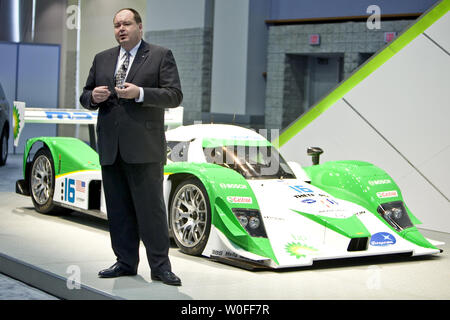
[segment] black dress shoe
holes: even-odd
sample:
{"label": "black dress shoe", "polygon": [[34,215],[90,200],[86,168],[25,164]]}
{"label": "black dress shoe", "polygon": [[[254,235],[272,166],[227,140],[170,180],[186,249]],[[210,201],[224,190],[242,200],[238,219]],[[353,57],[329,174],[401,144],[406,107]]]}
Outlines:
{"label": "black dress shoe", "polygon": [[166,284],[169,285],[177,286],[181,286],[181,281],[173,272],[169,271],[164,271],[164,272],[156,274],[157,273],[151,273],[151,279],[154,280],[161,281]]}
{"label": "black dress shoe", "polygon": [[118,263],[115,263],[114,265],[107,269],[102,270],[97,274],[101,278],[113,278],[123,276],[130,276],[138,274],[135,272],[131,272],[122,268]]}

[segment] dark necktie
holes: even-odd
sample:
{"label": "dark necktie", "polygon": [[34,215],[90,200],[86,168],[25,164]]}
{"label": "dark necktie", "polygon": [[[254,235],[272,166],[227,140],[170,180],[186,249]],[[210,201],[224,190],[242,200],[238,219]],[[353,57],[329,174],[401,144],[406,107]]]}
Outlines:
{"label": "dark necktie", "polygon": [[126,58],[117,72],[115,76],[115,81],[116,87],[117,87],[121,88],[125,82],[127,72],[129,64],[130,54],[128,51],[124,54],[126,54]]}

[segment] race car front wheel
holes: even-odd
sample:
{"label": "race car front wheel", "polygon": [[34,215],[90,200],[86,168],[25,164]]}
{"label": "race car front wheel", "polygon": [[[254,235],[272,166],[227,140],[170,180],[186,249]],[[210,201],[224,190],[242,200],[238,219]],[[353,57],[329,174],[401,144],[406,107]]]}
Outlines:
{"label": "race car front wheel", "polygon": [[41,148],[36,153],[33,159],[30,172],[29,180],[31,197],[35,208],[38,212],[45,213],[59,214],[64,210],[61,208],[56,206],[53,201],[53,197],[55,188],[55,175],[53,159],[50,152],[47,148]]}
{"label": "race car front wheel", "polygon": [[182,252],[192,255],[200,255],[203,251],[206,245],[209,236],[211,225],[211,212],[209,198],[207,193],[202,183],[196,179],[189,179],[179,184],[175,190],[170,205],[170,225],[173,235],[174,240]]}

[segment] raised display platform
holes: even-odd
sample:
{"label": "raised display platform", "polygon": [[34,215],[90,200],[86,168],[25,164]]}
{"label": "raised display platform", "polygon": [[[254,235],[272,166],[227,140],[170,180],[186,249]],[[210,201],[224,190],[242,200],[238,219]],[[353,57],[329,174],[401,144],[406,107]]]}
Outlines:
{"label": "raised display platform", "polygon": [[[141,261],[137,276],[112,279],[101,279],[97,277],[98,271],[111,265],[115,259],[110,246],[107,221],[77,213],[64,216],[43,215],[35,211],[29,198],[10,192],[0,192],[0,272],[6,274],[63,299],[104,299],[199,300],[239,300],[344,299],[450,299],[450,260],[448,255],[450,239],[449,234],[424,230],[425,236],[446,242],[444,253],[437,256],[415,257],[386,256],[334,261],[323,261],[312,267],[273,271],[269,270],[248,271],[200,257],[194,257],[183,254],[175,246],[169,250],[174,272],[182,278],[183,286],[173,287],[152,281],[143,246],[141,246]],[[82,285],[77,286],[78,279]]]}

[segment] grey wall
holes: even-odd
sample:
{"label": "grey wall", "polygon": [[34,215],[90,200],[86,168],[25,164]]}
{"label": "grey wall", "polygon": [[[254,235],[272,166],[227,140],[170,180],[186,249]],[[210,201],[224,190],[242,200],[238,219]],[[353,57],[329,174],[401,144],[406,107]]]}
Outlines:
{"label": "grey wall", "polygon": [[[114,37],[113,20],[114,14],[119,10],[125,7],[130,7],[136,9],[142,16],[144,31],[146,27],[146,16],[147,0],[129,0],[125,2],[117,0],[96,0],[94,1],[81,1],[81,15],[79,61],[79,77],[78,83],[80,95],[86,82],[90,68],[92,64],[95,55],[102,51],[118,45]],[[89,138],[87,126],[81,126],[78,137],[88,142]],[[74,130],[74,126],[66,126],[66,130]],[[78,97],[76,103],[79,104]]]}
{"label": "grey wall", "polygon": [[214,0],[195,0],[191,1],[169,0],[148,0],[147,11],[148,23],[144,25],[145,29],[145,39],[152,43],[166,47],[172,50],[178,67],[184,96],[182,104],[184,108],[184,124],[191,124],[202,119],[202,113],[210,111],[211,89],[211,74],[213,39],[213,28]]}
{"label": "grey wall", "polygon": [[[307,93],[298,88],[300,82],[298,72],[308,72],[297,65],[296,71],[292,64],[293,54],[300,60],[302,56],[339,55],[343,56],[342,79],[346,78],[361,64],[367,59],[367,55],[374,53],[386,45],[384,41],[384,32],[395,32],[399,33],[406,29],[415,20],[406,20],[402,21],[383,21],[379,30],[372,30],[368,29],[365,22],[349,22],[335,23],[271,26],[269,30],[269,41],[267,59],[267,85],[265,105],[265,128],[276,129],[284,128],[311,107],[305,99]],[[309,36],[313,32],[321,35],[321,46],[309,46]],[[309,79],[304,79],[303,85],[307,86]]]}
{"label": "grey wall", "polygon": [[171,0],[147,0],[147,18],[146,31],[156,31],[167,30],[186,29],[211,27],[211,16],[209,6],[213,5],[213,0],[191,0],[187,1]]}

